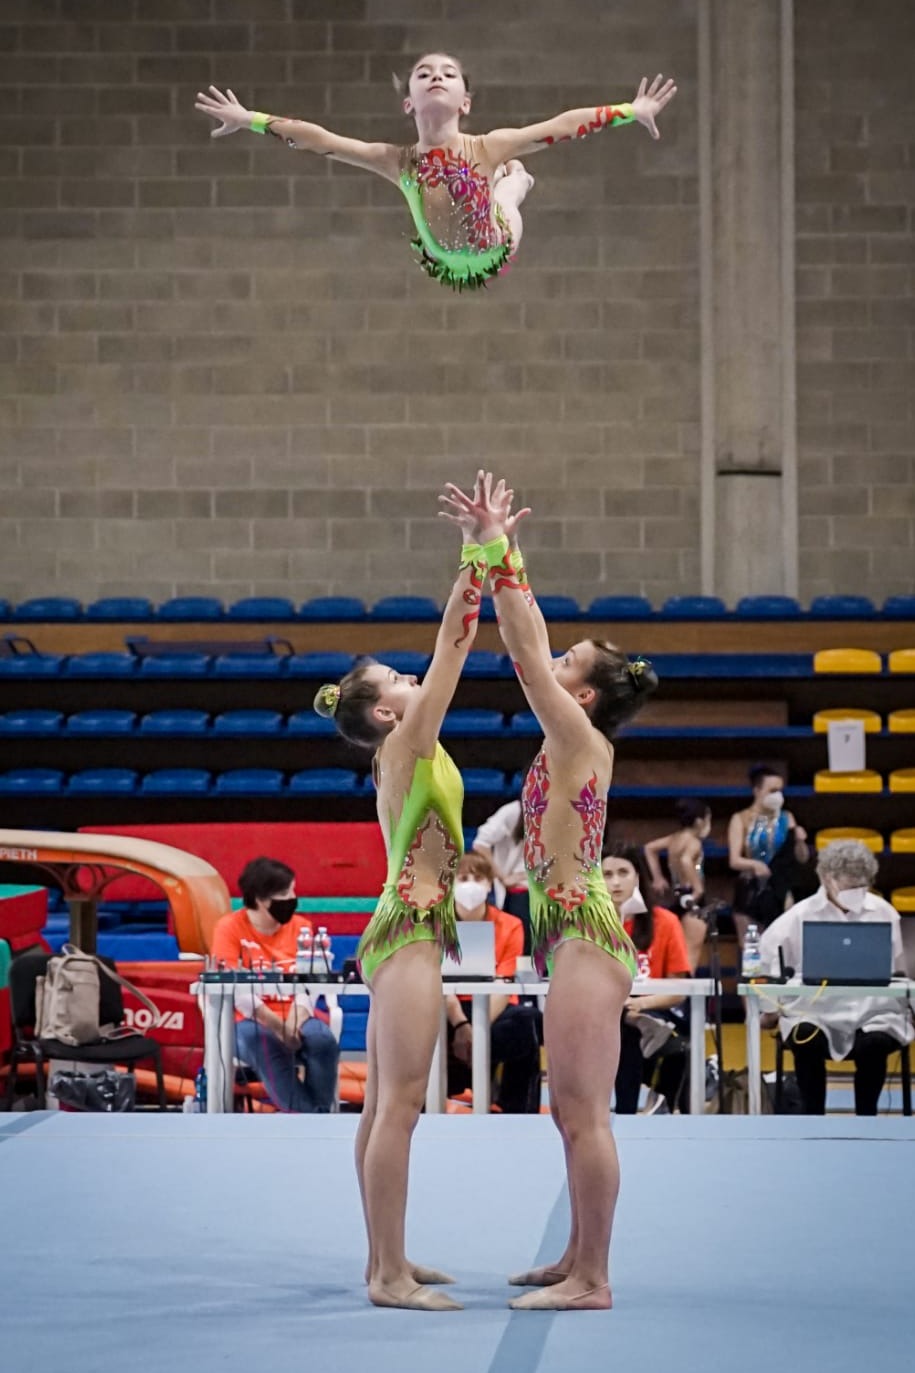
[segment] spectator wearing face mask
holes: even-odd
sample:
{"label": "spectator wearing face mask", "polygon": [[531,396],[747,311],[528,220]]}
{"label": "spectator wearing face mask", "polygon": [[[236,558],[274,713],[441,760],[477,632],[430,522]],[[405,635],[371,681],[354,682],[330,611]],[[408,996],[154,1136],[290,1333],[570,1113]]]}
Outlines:
{"label": "spectator wearing face mask", "polygon": [[[683,1011],[685,997],[653,995],[630,995],[625,1004],[622,1021],[620,1059],[615,1082],[615,1111],[620,1114],[636,1113],[642,1084],[652,1087],[658,1101],[666,1101],[669,1110],[688,1111],[688,1018]],[[611,898],[636,949],[639,977],[652,979],[690,977],[690,962],[681,923],[672,912],[653,903],[650,876],[642,849],[622,843],[607,844],[602,855],[602,871]]]}
{"label": "spectator wearing face mask", "polygon": [[[806,1114],[824,1115],[826,1100],[826,1061],[854,1060],[856,1115],[875,1115],[886,1076],[887,1058],[914,1039],[910,1017],[899,1001],[884,997],[848,996],[783,1002],[778,1021],[780,1035],[794,1056],[796,1077]],[[785,964],[799,973],[802,967],[804,927],[816,921],[887,922],[891,925],[895,972],[906,974],[900,918],[892,906],[870,890],[877,877],[878,861],[862,842],[842,840],[827,845],[819,854],[817,872],[821,884],[816,894],[795,904],[766,930],[759,942],[764,971],[769,976],[779,976],[781,947]]]}
{"label": "spectator wearing face mask", "polygon": [[[540,1108],[540,1046],[542,1039],[540,1012],[534,1007],[520,1004],[507,986],[505,995],[489,997],[491,1062],[494,1070],[501,1064],[501,1077],[493,1096],[494,1102],[506,1113],[538,1113]],[[490,921],[495,927],[495,977],[513,980],[523,945],[523,928],[520,920],[486,901],[493,882],[492,864],[486,855],[473,851],[465,853],[458,864],[454,888],[455,904],[459,921]],[[471,1002],[451,995],[445,999],[448,1024],[447,1082],[449,1095],[459,1094],[471,1085],[473,1029],[470,1020]]]}
{"label": "spectator wearing face mask", "polygon": [[[236,1057],[256,1073],[272,1103],[284,1112],[325,1113],[332,1110],[335,1099],[339,1047],[327,1024],[315,1015],[305,995],[293,997],[262,996],[251,987],[236,990]],[[213,959],[229,968],[267,966],[294,972],[299,930],[312,924],[296,912],[295,874],[287,865],[265,856],[249,861],[238,879],[244,907],[220,918],[216,925],[210,949]],[[304,1082],[299,1079],[303,1067]]]}
{"label": "spectator wearing face mask", "polygon": [[737,875],[733,904],[733,917],[739,943],[742,948],[748,924],[755,923],[761,931],[784,911],[787,899],[802,878],[799,868],[810,859],[806,831],[798,825],[792,813],[785,808],[784,777],[777,769],[762,764],[752,767],[748,776],[752,791],[751,806],[732,815],[728,829],[729,860],[731,868]]}

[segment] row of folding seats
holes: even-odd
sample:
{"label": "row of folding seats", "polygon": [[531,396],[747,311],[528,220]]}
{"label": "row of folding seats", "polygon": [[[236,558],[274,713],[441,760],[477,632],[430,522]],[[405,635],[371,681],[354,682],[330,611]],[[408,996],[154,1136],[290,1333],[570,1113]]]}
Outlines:
{"label": "row of folding seats", "polygon": [[[884,657],[874,650],[857,648],[832,648],[816,652],[812,660],[815,673],[829,673],[849,675],[870,675],[881,674],[884,670]],[[886,670],[892,673],[915,673],[915,648],[901,648],[886,654]]]}
{"label": "row of folding seats", "polygon": [[[821,770],[814,774],[814,792],[821,793],[862,794],[878,794],[884,791],[884,779],[880,773],[872,769],[866,769],[843,771]],[[885,783],[891,793],[915,793],[915,768],[901,768],[890,772]]]}
{"label": "row of folding seats", "polygon": [[[0,737],[93,736],[121,736],[134,735],[182,738],[208,736],[248,738],[283,735],[316,737],[335,735],[334,723],[308,710],[286,715],[270,709],[235,709],[212,715],[203,710],[179,708],[154,711],[143,715],[125,709],[97,708],[66,715],[53,709],[26,708],[0,713]],[[479,738],[534,737],[542,732],[534,713],[525,710],[508,716],[495,709],[455,709],[446,714],[441,732],[444,738]],[[810,737],[811,729],[801,726],[633,726],[624,731],[625,737],[636,739],[691,739],[712,741],[750,739],[774,743]],[[882,718],[874,712],[854,712],[837,709],[819,712],[814,718],[813,732],[825,733],[830,720],[864,716],[867,733],[880,733]],[[890,712],[887,718],[887,732],[898,734],[915,733],[915,708]]]}
{"label": "row of folding seats", "polygon": [[[22,768],[0,774],[0,796],[69,795],[230,795],[263,796],[283,793],[334,796],[374,793],[371,775],[363,776],[351,770],[336,768],[311,769],[286,776],[281,770],[264,768],[235,769],[215,774],[203,769],[189,768],[160,769],[143,775],[130,768],[97,768],[80,771],[67,776],[61,770],[43,768]],[[465,794],[501,796],[508,792],[510,785],[505,773],[490,769],[468,769],[463,774]]]}
{"label": "row of folding seats", "polygon": [[860,826],[829,827],[817,832],[815,838],[815,844],[818,851],[830,843],[845,840],[855,840],[862,843],[875,854],[881,854],[888,848],[891,853],[900,854],[915,854],[915,828],[904,828],[890,832],[888,844],[880,832],[872,828]]}
{"label": "row of folding seats", "polygon": [[[356,660],[353,654],[334,651],[281,655],[228,654],[220,656],[177,652],[172,656],[139,657],[130,653],[98,652],[70,655],[20,653],[0,658],[0,677],[45,677],[122,678],[138,676],[146,678],[258,678],[292,677],[325,680],[337,680],[352,668]],[[653,664],[661,678],[804,678],[813,674],[813,656],[808,653],[779,653],[665,654],[652,655]],[[471,652],[462,674],[467,677],[494,678],[514,676],[509,656],[486,650]],[[429,668],[430,654],[409,650],[386,650],[380,655],[385,664],[400,672],[421,675]],[[902,650],[912,658],[900,658],[894,671],[915,672],[915,650]]]}
{"label": "row of folding seats", "polygon": [[[85,606],[75,598],[53,596],[30,599],[15,606],[0,599],[0,619],[17,622],[64,621],[139,622],[153,619],[168,622],[254,621],[258,622],[374,620],[437,620],[442,610],[432,598],[417,596],[389,596],[368,607],[361,599],[346,596],[316,597],[297,607],[284,597],[247,597],[226,606],[218,598],[201,596],[175,597],[156,607],[145,597],[106,597]],[[640,596],[599,596],[583,608],[572,596],[542,595],[537,598],[544,615],[552,619],[647,619],[657,617],[679,619],[782,619],[806,616],[818,619],[867,619],[879,615],[893,619],[915,619],[915,596],[890,596],[879,610],[869,597],[852,595],[816,596],[805,613],[796,598],[780,595],[743,597],[731,611],[720,597],[696,595],[669,597],[657,613],[647,598]],[[492,617],[492,605],[485,607],[484,618]]]}

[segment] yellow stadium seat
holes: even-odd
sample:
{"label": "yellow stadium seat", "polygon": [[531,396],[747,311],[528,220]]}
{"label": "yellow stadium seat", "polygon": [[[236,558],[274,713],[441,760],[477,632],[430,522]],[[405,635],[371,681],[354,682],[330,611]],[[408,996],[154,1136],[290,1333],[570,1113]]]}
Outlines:
{"label": "yellow stadium seat", "polygon": [[[829,724],[842,721],[853,720],[862,722],[865,733],[879,733],[883,727],[880,715],[871,710],[860,708],[850,707],[848,708],[833,708],[817,711],[813,718],[813,728],[816,733],[827,733]],[[911,727],[915,730],[915,721]]]}
{"label": "yellow stadium seat", "polygon": [[889,788],[891,792],[915,792],[915,768],[893,770],[889,776]]}
{"label": "yellow stadium seat", "polygon": [[848,826],[824,829],[817,832],[815,840],[816,850],[820,851],[830,843],[843,840],[856,840],[866,845],[873,853],[878,854],[882,852],[884,847],[884,840],[880,833],[872,829],[862,827]]}
{"label": "yellow stadium seat", "polygon": [[890,837],[890,851],[896,853],[915,853],[915,828],[895,830]]}
{"label": "yellow stadium seat", "polygon": [[915,733],[915,709],[903,709],[891,712],[887,719],[887,725],[890,732],[897,733]]}
{"label": "yellow stadium seat", "polygon": [[904,887],[893,890],[891,894],[891,903],[900,914],[915,914],[915,887]]}
{"label": "yellow stadium seat", "polygon": [[908,648],[892,651],[888,656],[888,664],[890,672],[901,673],[910,673],[915,674],[915,648]]}
{"label": "yellow stadium seat", "polygon": [[816,792],[857,793],[880,793],[883,789],[883,780],[880,774],[873,770],[865,769],[856,771],[837,771],[823,770],[816,773],[814,779],[814,788]]}
{"label": "yellow stadium seat", "polygon": [[[879,674],[882,670],[882,662],[880,654],[872,650],[853,648],[832,648],[818,651],[814,656],[814,669],[816,673]],[[915,671],[915,666],[907,670]]]}

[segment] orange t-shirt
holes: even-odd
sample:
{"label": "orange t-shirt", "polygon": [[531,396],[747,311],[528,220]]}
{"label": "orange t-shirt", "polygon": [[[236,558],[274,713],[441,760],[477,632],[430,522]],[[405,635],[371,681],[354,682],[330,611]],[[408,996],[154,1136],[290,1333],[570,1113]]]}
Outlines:
{"label": "orange t-shirt", "polygon": [[[651,979],[687,977],[691,974],[685,939],[680,922],[676,915],[662,907],[653,907],[654,928],[653,939],[647,952]],[[623,923],[627,934],[632,935],[633,921],[629,918]],[[640,960],[645,955],[637,953]]]}
{"label": "orange t-shirt", "polygon": [[[246,909],[242,908],[220,917],[214,930],[210,952],[217,965],[222,960],[230,970],[238,967],[240,959],[243,967],[252,968],[262,960],[268,966],[272,963],[285,971],[294,971],[298,933],[304,927],[312,929],[312,923],[308,918],[298,915],[269,935],[256,930],[249,920]],[[262,1002],[270,1009],[285,1019],[290,1005],[290,998],[265,997]],[[236,1018],[244,1018],[243,1013],[236,1011]]]}

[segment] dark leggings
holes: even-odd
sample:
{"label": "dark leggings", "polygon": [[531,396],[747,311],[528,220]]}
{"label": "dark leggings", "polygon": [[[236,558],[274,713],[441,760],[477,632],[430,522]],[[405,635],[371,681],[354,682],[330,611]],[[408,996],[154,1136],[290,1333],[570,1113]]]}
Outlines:
{"label": "dark leggings", "polygon": [[652,1085],[667,1101],[671,1113],[677,1106],[683,1113],[689,1110],[687,1075],[688,1071],[688,1055],[686,1043],[682,1038],[669,1040],[662,1050],[648,1058],[643,1057],[639,1031],[623,1019],[621,1030],[620,1060],[615,1083],[615,1111],[619,1114],[633,1114],[637,1113],[640,1090],[643,1083]]}
{"label": "dark leggings", "polygon": [[[542,1018],[537,1007],[519,1005],[507,1007],[490,1025],[492,1067],[502,1064],[501,1079],[495,1099],[501,1110],[507,1113],[540,1113],[540,1045],[542,1037]],[[449,1024],[448,1032],[447,1088],[449,1095],[458,1094],[472,1085],[471,1067],[455,1057],[452,1046],[454,1030]]]}
{"label": "dark leggings", "polygon": [[[825,1115],[827,1082],[826,1063],[831,1057],[827,1038],[823,1031],[808,1023],[802,1023],[794,1028],[784,1043],[794,1056],[796,1078],[806,1114]],[[855,1064],[854,1090],[856,1116],[873,1116],[877,1114],[880,1095],[885,1083],[888,1057],[903,1047],[893,1036],[879,1031],[865,1032],[858,1030],[849,1057]]]}

